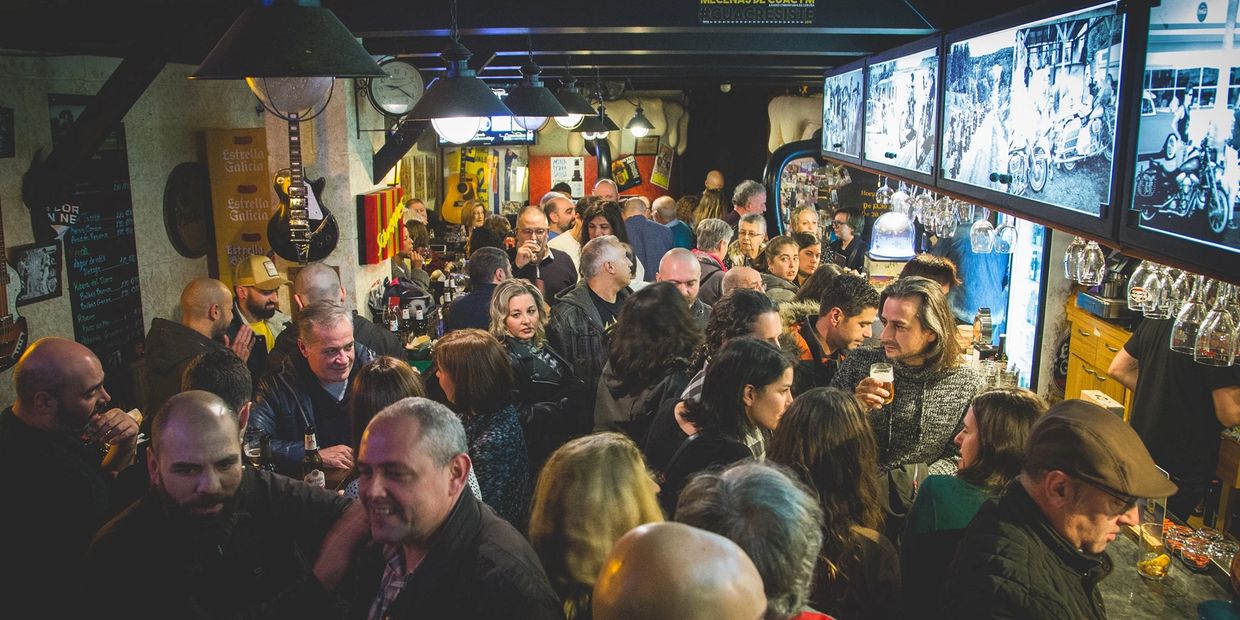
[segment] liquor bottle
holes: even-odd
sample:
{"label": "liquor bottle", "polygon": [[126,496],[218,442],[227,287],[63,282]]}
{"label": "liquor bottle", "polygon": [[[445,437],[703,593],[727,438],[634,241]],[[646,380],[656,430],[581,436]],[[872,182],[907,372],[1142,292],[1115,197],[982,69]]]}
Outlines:
{"label": "liquor bottle", "polygon": [[384,314],[384,321],[385,325],[390,332],[394,334],[399,334],[400,330],[400,321],[399,306],[400,298],[397,296],[390,296],[388,300],[388,306]]}
{"label": "liquor bottle", "polygon": [[306,483],[319,488],[325,488],[326,484],[322,458],[319,452],[314,426],[307,426],[304,437],[304,455],[302,461],[302,469],[303,479]]}
{"label": "liquor bottle", "polygon": [[406,341],[413,335],[414,329],[409,305],[402,305],[400,311],[399,332],[403,341]]}
{"label": "liquor bottle", "polygon": [[276,471],[275,468],[270,435],[263,432],[260,436],[260,457],[259,468],[273,473]]}
{"label": "liquor bottle", "polygon": [[1221,478],[1215,477],[1211,479],[1203,498],[1203,509],[1202,514],[1203,526],[1211,528],[1216,528],[1216,519],[1221,497]]}
{"label": "liquor bottle", "polygon": [[424,310],[422,306],[417,306],[415,310],[415,317],[412,324],[412,336],[416,337],[428,334],[428,326]]}

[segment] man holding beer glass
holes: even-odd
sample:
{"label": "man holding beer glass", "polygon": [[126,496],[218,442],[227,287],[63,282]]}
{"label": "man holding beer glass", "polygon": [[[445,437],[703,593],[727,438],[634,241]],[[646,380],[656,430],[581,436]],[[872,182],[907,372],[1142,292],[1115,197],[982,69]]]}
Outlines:
{"label": "man holding beer glass", "polygon": [[918,479],[929,473],[954,473],[959,452],[952,440],[961,427],[964,413],[980,385],[978,374],[962,363],[962,351],[955,338],[955,322],[940,285],[926,278],[908,277],[894,281],[882,291],[879,302],[883,324],[880,349],[858,349],[846,358],[833,379],[832,386],[851,390],[867,409],[878,441],[880,465],[887,471],[905,466],[919,466]]}
{"label": "man holding beer glass", "polygon": [[517,217],[516,238],[516,247],[508,251],[513,267],[513,277],[524,278],[535,284],[544,294],[549,303],[556,303],[555,296],[577,282],[577,270],[572,258],[564,252],[548,246],[548,220],[541,207],[532,205],[524,208]]}

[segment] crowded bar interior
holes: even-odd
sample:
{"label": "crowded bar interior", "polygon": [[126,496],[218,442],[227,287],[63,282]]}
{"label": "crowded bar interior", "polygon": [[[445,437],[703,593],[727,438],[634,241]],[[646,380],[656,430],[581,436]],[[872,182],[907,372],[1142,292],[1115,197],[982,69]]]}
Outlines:
{"label": "crowded bar interior", "polygon": [[24,618],[669,618],[1240,618],[1240,54],[1236,0],[843,0],[633,0],[623,3],[472,0],[11,0],[0,5],[0,416],[0,470],[13,499],[0,518],[8,575],[0,584],[5,617]]}

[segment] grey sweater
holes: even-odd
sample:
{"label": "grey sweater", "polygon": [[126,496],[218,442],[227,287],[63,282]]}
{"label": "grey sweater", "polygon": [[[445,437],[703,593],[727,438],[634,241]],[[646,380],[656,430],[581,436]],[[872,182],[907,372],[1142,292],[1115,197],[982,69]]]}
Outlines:
{"label": "grey sweater", "polygon": [[[912,367],[893,361],[895,395],[892,403],[870,412],[869,419],[877,439],[880,466],[886,471],[905,464],[924,463],[930,465],[930,474],[954,474],[959,453],[952,440],[961,428],[964,414],[980,386],[980,377],[973,369],[963,365],[934,375],[924,367]],[[852,393],[860,381],[869,375],[870,364],[889,361],[881,349],[859,349],[849,353],[833,378],[831,385]]]}

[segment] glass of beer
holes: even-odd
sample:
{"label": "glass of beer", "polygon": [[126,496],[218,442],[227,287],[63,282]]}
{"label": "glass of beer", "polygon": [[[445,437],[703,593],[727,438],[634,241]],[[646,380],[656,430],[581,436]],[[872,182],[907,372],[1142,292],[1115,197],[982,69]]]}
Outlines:
{"label": "glass of beer", "polygon": [[888,363],[876,363],[871,365],[869,374],[870,378],[880,383],[882,388],[888,391],[888,397],[884,400],[883,405],[888,405],[893,401],[894,395],[894,372],[892,364]]}

